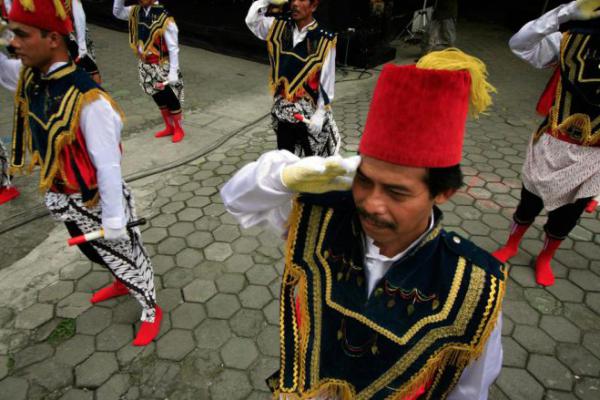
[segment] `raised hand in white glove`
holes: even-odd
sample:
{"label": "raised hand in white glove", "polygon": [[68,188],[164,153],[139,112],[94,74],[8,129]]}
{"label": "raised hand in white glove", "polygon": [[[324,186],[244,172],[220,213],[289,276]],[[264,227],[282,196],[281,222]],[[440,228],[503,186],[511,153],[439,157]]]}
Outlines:
{"label": "raised hand in white glove", "polygon": [[308,126],[308,131],[313,135],[318,135],[322,130],[325,118],[325,110],[320,108],[313,114],[314,115],[310,118],[310,122]]}
{"label": "raised hand in white glove", "polygon": [[103,238],[106,240],[112,241],[116,241],[126,239],[128,238],[128,236],[126,227],[125,227],[118,229],[106,228],[108,227],[103,227],[104,234]]}
{"label": "raised hand in white glove", "polygon": [[588,20],[598,18],[600,17],[600,10],[597,9],[600,8],[600,0],[578,0],[575,2],[570,4],[569,7],[572,7],[570,14],[572,20]]}
{"label": "raised hand in white glove", "polygon": [[354,176],[361,160],[359,156],[350,157],[345,159],[338,155],[325,158],[316,156],[304,158],[293,164],[287,166],[282,170],[281,177],[283,184],[289,189],[295,192],[304,193],[324,193],[332,191],[339,191],[350,190]]}
{"label": "raised hand in white glove", "polygon": [[78,62],[83,59],[88,55],[87,50],[88,49],[79,49],[78,54],[78,56],[76,60],[74,61]]}

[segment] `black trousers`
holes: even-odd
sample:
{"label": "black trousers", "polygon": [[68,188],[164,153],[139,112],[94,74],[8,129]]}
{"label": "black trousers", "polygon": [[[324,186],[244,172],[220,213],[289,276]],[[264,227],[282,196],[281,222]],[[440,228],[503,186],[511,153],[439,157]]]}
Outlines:
{"label": "black trousers", "polygon": [[[559,240],[564,240],[577,224],[579,219],[584,211],[591,198],[579,199],[574,203],[568,204],[549,212],[547,222],[544,227],[546,234],[551,238]],[[513,218],[516,223],[527,225],[533,223],[544,207],[543,200],[523,187],[521,194],[521,199]]]}
{"label": "black trousers", "polygon": [[276,128],[277,146],[279,150],[287,150],[294,154],[296,145],[298,144],[302,147],[305,157],[315,155],[310,145],[308,137],[310,136],[306,124],[302,123],[291,123],[284,121],[279,121]]}
{"label": "black trousers", "polygon": [[168,109],[172,113],[176,113],[181,112],[181,104],[179,100],[171,87],[167,85],[164,89],[151,96],[160,109]]}

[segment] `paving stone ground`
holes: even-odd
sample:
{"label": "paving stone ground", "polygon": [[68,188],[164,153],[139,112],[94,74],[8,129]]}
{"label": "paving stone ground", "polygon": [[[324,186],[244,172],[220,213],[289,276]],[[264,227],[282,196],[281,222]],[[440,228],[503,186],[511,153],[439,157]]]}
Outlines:
{"label": "paving stone ground", "polygon": [[[50,280],[49,272],[35,279],[20,297],[20,307],[0,307],[0,399],[269,399],[265,381],[278,367],[278,302],[284,243],[274,234],[257,228],[242,230],[225,211],[217,191],[233,172],[276,145],[267,119],[244,131],[209,154],[175,170],[133,183],[141,212],[150,218],[143,235],[155,266],[158,303],[166,310],[161,334],[156,342],[142,349],[131,346],[139,310],[134,300],[124,297],[91,307],[88,302],[91,292],[110,282],[109,273],[73,253]],[[537,286],[533,278],[532,261],[542,245],[542,216],[529,231],[521,251],[512,264],[504,308],[504,368],[489,397],[494,400],[600,399],[600,218],[597,212],[584,215],[580,225],[559,250],[554,265],[558,283],[548,290]],[[499,27],[467,24],[459,31],[462,47],[487,61],[493,82],[499,90],[494,108],[485,116],[469,122],[464,154],[465,187],[444,207],[446,228],[468,237],[489,251],[496,249],[506,238],[510,217],[520,197],[519,173],[528,139],[538,120],[531,110],[548,74],[531,69],[511,56],[505,45],[510,33]],[[343,154],[356,152],[377,72],[370,71],[374,76],[358,83],[358,94],[343,96],[348,87],[340,84],[334,110],[343,138]],[[416,48],[399,46],[400,60],[405,62],[415,56]],[[51,234],[61,236],[57,227]]]}

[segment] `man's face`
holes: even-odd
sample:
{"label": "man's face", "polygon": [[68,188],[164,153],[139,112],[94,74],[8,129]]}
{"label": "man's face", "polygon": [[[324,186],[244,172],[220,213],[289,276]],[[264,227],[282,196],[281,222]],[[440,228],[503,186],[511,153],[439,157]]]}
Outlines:
{"label": "man's face", "polygon": [[383,252],[387,249],[393,249],[392,254],[384,254],[392,256],[402,251],[422,234],[427,228],[434,204],[443,204],[453,193],[445,193],[432,198],[425,180],[427,172],[425,168],[406,167],[393,164],[368,157],[363,157],[352,186],[353,197],[356,205],[362,227],[365,232]]}
{"label": "man's face", "polygon": [[318,3],[316,0],[291,0],[290,5],[292,19],[295,21],[301,21],[306,19],[311,18],[317,7]]}
{"label": "man's face", "polygon": [[52,58],[52,50],[55,46],[54,42],[56,34],[50,33],[44,37],[41,30],[37,28],[11,21],[9,27],[14,34],[11,44],[15,48],[15,53],[21,60],[25,66],[37,68],[42,68],[51,62]]}

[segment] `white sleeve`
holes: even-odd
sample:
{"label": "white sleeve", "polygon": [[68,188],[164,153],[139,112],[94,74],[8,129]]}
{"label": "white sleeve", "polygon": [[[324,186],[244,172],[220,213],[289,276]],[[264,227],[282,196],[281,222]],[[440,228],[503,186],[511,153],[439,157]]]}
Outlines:
{"label": "white sleeve", "polygon": [[562,34],[559,30],[560,24],[570,21],[576,9],[575,5],[576,1],[572,3],[561,5],[545,14],[537,19],[529,22],[520,29],[509,41],[509,45],[513,53],[523,60],[538,68],[544,68],[549,66],[557,61],[560,53],[560,45]]}
{"label": "white sleeve", "polygon": [[114,0],[113,9],[113,14],[116,18],[127,21],[129,18],[132,7],[133,6],[124,7],[124,1],[126,0]]}
{"label": "white sleeve", "polygon": [[178,80],[179,60],[178,27],[174,22],[170,22],[167,27],[164,36],[168,48],[169,54],[169,60],[170,64],[169,73],[169,80]]}
{"label": "white sleeve", "polygon": [[12,0],[4,0],[4,6],[8,14],[10,11],[12,7]]}
{"label": "white sleeve", "polygon": [[246,165],[231,178],[220,191],[225,207],[238,221],[242,227],[247,228],[257,225],[269,225],[282,234],[285,230],[286,224],[291,210],[294,193],[285,187],[281,179],[281,172],[285,166],[297,162],[300,158],[285,150],[276,150],[265,153],[256,161]]}
{"label": "white sleeve", "polygon": [[256,37],[262,40],[266,40],[270,29],[274,22],[275,18],[273,17],[267,17],[265,14],[270,3],[269,0],[256,0],[251,6],[245,20],[246,24]]}
{"label": "white sleeve", "polygon": [[21,61],[17,59],[9,59],[6,54],[0,52],[0,85],[11,92],[15,92],[17,87],[21,69],[22,65]]}
{"label": "white sleeve", "polygon": [[319,96],[317,104],[318,108],[323,108],[325,104],[322,91],[324,91],[327,96],[329,100],[330,105],[333,101],[335,93],[335,83],[336,61],[336,50],[333,46],[328,53],[325,59],[322,70],[320,80],[320,89]]}
{"label": "white sleeve", "polygon": [[102,225],[107,228],[118,229],[124,228],[127,222],[125,218],[121,169],[121,159],[120,140],[123,123],[119,115],[105,98],[101,98],[83,107],[81,112],[80,127],[84,136],[88,153],[96,169],[102,214]]}
{"label": "white sleeve", "polygon": [[465,368],[456,386],[450,394],[447,400],[488,400],[489,389],[500,373],[502,366],[503,352],[501,339],[502,327],[502,314],[500,314],[495,327],[485,345],[485,349],[479,358]]}
{"label": "white sleeve", "polygon": [[73,0],[72,4],[73,10],[73,16],[74,24],[78,46],[80,56],[87,53],[86,32],[86,16],[82,4],[80,0]]}

